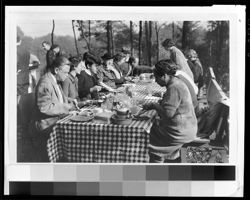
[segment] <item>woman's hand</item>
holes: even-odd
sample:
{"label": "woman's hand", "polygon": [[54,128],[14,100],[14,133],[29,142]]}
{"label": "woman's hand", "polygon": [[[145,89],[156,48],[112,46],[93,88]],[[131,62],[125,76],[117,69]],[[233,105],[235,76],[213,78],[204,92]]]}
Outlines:
{"label": "woman's hand", "polygon": [[151,110],[155,109],[155,104],[153,103],[146,103],[148,104],[144,104],[143,107],[144,110]]}
{"label": "woman's hand", "polygon": [[97,85],[91,88],[90,89],[91,94],[93,92],[97,92],[101,91],[102,87]]}

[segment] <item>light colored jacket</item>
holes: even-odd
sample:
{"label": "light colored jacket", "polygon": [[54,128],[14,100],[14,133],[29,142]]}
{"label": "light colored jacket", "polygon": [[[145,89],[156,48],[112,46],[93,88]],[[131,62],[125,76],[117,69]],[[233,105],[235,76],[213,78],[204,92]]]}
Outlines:
{"label": "light colored jacket", "polygon": [[194,79],[193,74],[190,68],[184,55],[177,47],[173,46],[172,48],[171,46],[170,54],[170,58],[179,66],[180,70],[181,70],[187,73],[192,79],[193,81]]}
{"label": "light colored jacket", "polygon": [[49,72],[48,72],[40,79],[37,85],[35,93],[35,100],[36,108],[35,121],[36,127],[39,131],[43,131],[45,129],[49,128],[55,124],[60,118],[60,117],[69,113],[70,106],[67,102],[67,98],[65,97],[63,93],[60,84],[59,87],[63,97],[63,103],[60,102],[58,92],[56,88],[56,84],[52,77],[53,75]]}

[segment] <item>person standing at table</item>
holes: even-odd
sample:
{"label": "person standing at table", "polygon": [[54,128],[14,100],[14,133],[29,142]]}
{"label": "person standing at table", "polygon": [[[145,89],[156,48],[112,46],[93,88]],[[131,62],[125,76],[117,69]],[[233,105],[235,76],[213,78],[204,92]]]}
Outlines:
{"label": "person standing at table", "polygon": [[170,59],[174,61],[174,62],[178,67],[178,68],[186,73],[193,79],[194,79],[193,74],[191,70],[183,53],[175,46],[174,42],[170,39],[167,39],[162,42],[162,46],[163,46],[165,50],[170,51]]}
{"label": "person standing at table", "polygon": [[33,119],[31,125],[31,134],[32,132],[34,146],[36,147],[37,157],[38,162],[48,162],[49,160],[47,150],[47,141],[55,123],[61,118],[66,115],[74,112],[75,106],[68,103],[68,99],[64,95],[60,83],[65,80],[68,74],[70,67],[70,63],[68,59],[59,55],[53,62],[47,70],[47,72],[40,79],[37,85],[35,92],[35,109],[33,115]]}
{"label": "person standing at table", "polygon": [[190,93],[185,83],[180,80],[179,78],[174,76],[177,69],[176,64],[175,66],[171,66],[163,60],[164,61],[160,61],[155,65],[154,74],[156,81],[161,87],[166,86],[166,92],[161,100],[157,103],[149,103],[144,105],[143,108],[146,110],[156,110],[160,118],[156,120],[151,128],[150,133],[150,141],[149,150],[150,162],[181,162],[180,157],[180,149],[183,144],[193,141],[196,136],[197,130],[197,121],[194,110]]}
{"label": "person standing at table", "polygon": [[97,64],[96,60],[89,58],[88,57],[85,61],[85,63],[86,69],[81,71],[81,72],[78,77],[78,89],[79,97],[81,100],[88,99],[98,99],[98,93],[102,88],[100,85],[99,87],[99,83],[97,75]]}

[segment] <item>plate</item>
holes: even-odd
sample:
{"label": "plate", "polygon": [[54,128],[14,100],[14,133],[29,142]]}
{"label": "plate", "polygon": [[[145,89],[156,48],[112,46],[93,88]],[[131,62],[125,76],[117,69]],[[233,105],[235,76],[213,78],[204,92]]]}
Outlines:
{"label": "plate", "polygon": [[120,119],[115,116],[117,115],[112,115],[111,120],[111,121],[113,124],[122,125],[128,125],[132,122],[132,118],[126,119]]}
{"label": "plate", "polygon": [[71,121],[78,122],[86,122],[90,121],[94,119],[94,116],[90,116],[86,117],[87,116],[75,115],[77,116],[72,116],[74,117],[70,118]]}
{"label": "plate", "polygon": [[88,109],[83,109],[82,111],[78,113],[78,116],[82,116],[87,117],[95,115],[94,114],[92,110]]}

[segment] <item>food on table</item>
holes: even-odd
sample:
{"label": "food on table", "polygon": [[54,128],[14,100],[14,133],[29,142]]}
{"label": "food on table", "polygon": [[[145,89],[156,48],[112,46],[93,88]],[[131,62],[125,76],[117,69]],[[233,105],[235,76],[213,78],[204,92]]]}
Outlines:
{"label": "food on table", "polygon": [[98,122],[102,123],[102,122],[106,123],[110,123],[110,119],[113,114],[112,112],[99,112],[101,113],[96,113],[95,117],[94,118],[96,122]]}

